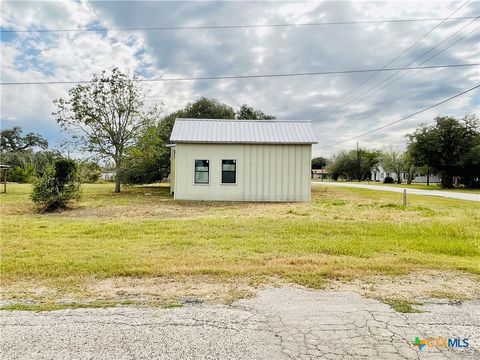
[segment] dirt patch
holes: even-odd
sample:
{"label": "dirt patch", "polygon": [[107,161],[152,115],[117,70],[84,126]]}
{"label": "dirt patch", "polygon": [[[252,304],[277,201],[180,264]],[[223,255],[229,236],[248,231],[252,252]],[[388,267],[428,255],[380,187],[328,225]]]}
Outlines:
{"label": "dirt patch", "polygon": [[[33,303],[39,304],[46,302],[63,303],[72,301],[81,303],[95,301],[112,303],[169,306],[170,304],[205,303],[213,304],[218,303],[229,304],[238,299],[253,296],[260,290],[268,286],[278,287],[287,285],[286,281],[275,277],[271,277],[253,280],[247,277],[221,278],[206,275],[202,276],[136,278],[130,277],[120,277],[104,279],[89,278],[84,280],[82,284],[66,292],[59,287],[25,281],[2,286],[0,296],[0,304]],[[389,302],[438,303],[480,299],[480,277],[460,272],[430,271],[413,273],[403,276],[370,276],[349,281],[333,280],[324,282],[321,290],[353,291],[363,296]]]}
{"label": "dirt patch", "polygon": [[324,288],[330,290],[349,291],[353,291],[367,297],[385,300],[398,300],[416,302],[432,302],[474,299],[480,299],[480,277],[473,275],[459,272],[441,271],[429,271],[427,272],[417,272],[402,276],[371,276],[346,282],[338,281],[333,281],[326,284]]}
{"label": "dirt patch", "polygon": [[240,298],[248,297],[256,292],[260,287],[247,279],[239,278],[232,280],[223,281],[205,276],[199,277],[163,278],[112,278],[99,281],[94,281],[87,285],[87,292],[93,295],[98,299],[110,301],[126,301],[130,300],[139,301],[150,303],[154,302],[162,304],[175,303],[203,302],[212,303],[230,303]]}
{"label": "dirt patch", "polygon": [[172,304],[202,303],[217,304],[229,304],[241,298],[248,298],[267,285],[273,286],[283,283],[278,279],[273,279],[254,281],[250,278],[220,278],[204,275],[206,276],[174,277],[119,277],[104,279],[86,278],[76,284],[65,287],[61,284],[42,284],[28,280],[1,285],[0,290],[0,305],[17,304],[68,303],[68,302],[83,303],[98,302],[102,303],[135,304],[158,306],[168,306]]}

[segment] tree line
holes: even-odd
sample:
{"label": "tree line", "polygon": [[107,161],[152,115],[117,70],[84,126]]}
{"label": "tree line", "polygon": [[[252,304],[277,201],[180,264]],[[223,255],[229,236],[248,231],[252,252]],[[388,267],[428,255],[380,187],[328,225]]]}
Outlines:
{"label": "tree line", "polygon": [[468,115],[462,118],[447,116],[436,117],[433,124],[421,126],[413,133],[407,135],[407,145],[405,151],[380,151],[361,148],[357,150],[345,151],[339,153],[328,159],[321,157],[312,160],[312,169],[321,164],[321,168],[326,168],[333,180],[341,179],[362,181],[370,179],[371,171],[378,163],[388,171],[396,174],[396,179],[399,184],[402,180],[401,174],[406,174],[406,182],[411,184],[415,173],[436,174],[441,177],[441,187],[450,188],[454,186],[454,182],[470,188],[480,187],[480,121],[478,115]]}

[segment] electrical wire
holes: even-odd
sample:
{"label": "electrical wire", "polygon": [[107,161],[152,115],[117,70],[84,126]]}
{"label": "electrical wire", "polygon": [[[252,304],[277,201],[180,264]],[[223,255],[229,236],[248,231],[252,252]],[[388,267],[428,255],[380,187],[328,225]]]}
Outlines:
{"label": "electrical wire", "polygon": [[[155,78],[151,79],[137,78],[130,79],[130,81],[143,82],[158,82],[181,81],[217,80],[241,79],[260,78],[290,77],[305,76],[329,75],[338,74],[365,73],[379,71],[388,72],[386,71],[409,70],[436,69],[441,68],[455,68],[476,66],[480,65],[480,63],[468,63],[464,64],[458,64],[438,65],[426,66],[422,67],[398,68],[370,69],[361,69],[332,71],[314,72],[296,73],[272,74],[262,74],[221,76],[201,77],[166,78]],[[0,86],[25,85],[44,85],[67,84],[86,84],[92,82],[89,80],[80,80],[76,81],[68,80],[54,80],[50,81],[39,81],[17,82],[0,82]]]}
{"label": "electrical wire", "polygon": [[[357,103],[361,100],[365,100],[379,91],[393,83],[407,74],[403,74],[396,79],[381,87],[380,86],[400,73],[403,70],[399,70],[399,71],[389,76],[371,88],[366,90],[349,102],[344,104],[335,110],[324,115],[331,115],[337,113],[344,108],[352,105]],[[432,51],[450,39],[469,25],[480,18],[479,16],[473,20],[456,31],[436,45],[425,52],[406,65],[405,64],[405,69],[413,64],[418,60]],[[439,52],[430,57],[418,65],[421,65],[440,54],[452,46],[459,42],[457,40]],[[467,34],[467,36],[471,33],[477,29],[477,28]],[[463,36],[459,41],[464,39],[466,36]]]}
{"label": "electrical wire", "polygon": [[441,101],[435,104],[414,113],[392,122],[391,122],[379,127],[356,136],[352,137],[340,142],[330,145],[332,146],[336,146],[347,142],[353,140],[357,139],[366,135],[386,128],[390,126],[406,120],[440,105],[459,97],[480,87],[480,84],[473,87],[455,95]]}
{"label": "electrical wire", "polygon": [[[237,25],[185,26],[157,27],[142,27],[120,28],[94,28],[72,29],[21,29],[17,30],[11,29],[1,29],[0,33],[43,33],[66,32],[95,32],[118,31],[155,31],[180,30],[231,29],[254,28],[264,28],[303,27],[310,27],[336,25],[349,25],[364,24],[387,23],[422,22],[420,21],[435,21],[443,19],[441,18],[419,18],[415,19],[398,19],[376,20],[364,20],[342,21],[326,22],[304,23],[267,24]],[[447,20],[463,20],[472,19],[472,16],[467,16],[463,17],[452,17]]]}
{"label": "electrical wire", "polygon": [[[450,19],[452,19],[452,16],[469,3],[472,0],[468,0],[462,4],[446,17],[439,23],[405,49],[398,54],[381,68],[385,68],[391,64],[399,58],[408,51],[414,47],[433,32],[445,22]],[[342,101],[359,88],[372,79],[380,72],[376,72],[350,90],[338,100],[334,103],[326,107],[326,109],[331,108],[334,104]],[[326,114],[326,116],[336,112],[342,108],[341,107],[335,110]]]}

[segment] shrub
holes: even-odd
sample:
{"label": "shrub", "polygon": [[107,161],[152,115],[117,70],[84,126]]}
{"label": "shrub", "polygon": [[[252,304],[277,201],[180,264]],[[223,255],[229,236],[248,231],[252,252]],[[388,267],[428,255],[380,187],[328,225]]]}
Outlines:
{"label": "shrub", "polygon": [[394,183],[394,179],[391,177],[387,176],[384,180],[383,183],[388,184],[392,184]]}
{"label": "shrub", "polygon": [[26,169],[25,169],[19,166],[15,166],[10,169],[7,174],[7,178],[9,182],[28,183],[32,179],[33,171],[32,167],[28,164]]}
{"label": "shrub", "polygon": [[76,163],[72,160],[63,159],[55,162],[53,166],[49,166],[44,169],[43,175],[35,180],[33,186],[32,200],[37,204],[41,206],[43,211],[53,211],[66,208],[69,202],[79,199],[80,193],[80,185],[77,174],[77,168]]}
{"label": "shrub", "polygon": [[78,169],[80,180],[83,183],[97,183],[100,178],[101,174],[101,170],[100,166],[96,163],[94,162],[90,162],[84,161],[80,163],[79,164]]}

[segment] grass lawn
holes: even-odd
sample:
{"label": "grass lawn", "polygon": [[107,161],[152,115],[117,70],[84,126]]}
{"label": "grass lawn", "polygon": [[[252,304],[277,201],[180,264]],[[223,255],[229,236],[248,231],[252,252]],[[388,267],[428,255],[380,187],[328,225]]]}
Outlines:
{"label": "grass lawn", "polygon": [[[30,185],[10,184],[8,194],[1,194],[1,286],[8,290],[21,286],[54,289],[53,298],[58,299],[72,293],[79,294],[87,288],[85,284],[121,278],[193,278],[204,275],[218,283],[241,281],[255,283],[274,278],[318,288],[329,278],[351,279],[380,274],[404,274],[429,269],[452,270],[478,275],[480,271],[480,212],[478,203],[458,200],[410,195],[407,208],[401,206],[402,194],[351,188],[329,188],[313,187],[313,203],[241,203],[173,201],[165,186],[126,187],[121,194],[113,194],[113,184],[83,185],[83,199],[70,210],[61,213],[39,214],[29,199]],[[7,291],[4,296],[11,298],[17,295]],[[28,296],[35,297],[35,291],[29,291]]]}

